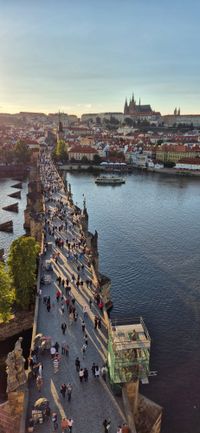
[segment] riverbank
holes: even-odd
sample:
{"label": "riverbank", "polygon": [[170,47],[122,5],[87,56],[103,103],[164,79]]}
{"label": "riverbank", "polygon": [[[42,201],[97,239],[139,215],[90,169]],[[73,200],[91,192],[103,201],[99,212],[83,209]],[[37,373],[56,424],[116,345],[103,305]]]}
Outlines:
{"label": "riverbank", "polygon": [[100,172],[105,173],[111,173],[116,172],[124,174],[129,173],[139,172],[144,173],[149,173],[160,174],[170,176],[192,177],[196,179],[200,179],[200,171],[179,170],[174,168],[166,168],[158,169],[147,167],[149,168],[143,167],[136,167],[132,165],[127,165],[127,167],[120,168],[109,168],[98,165],[88,164],[74,163],[68,164],[58,165],[59,171],[74,172],[84,172],[93,173],[98,175]]}

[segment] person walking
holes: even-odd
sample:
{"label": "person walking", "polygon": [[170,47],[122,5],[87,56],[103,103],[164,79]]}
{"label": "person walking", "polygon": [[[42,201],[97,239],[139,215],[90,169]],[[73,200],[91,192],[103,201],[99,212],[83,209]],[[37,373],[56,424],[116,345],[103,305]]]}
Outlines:
{"label": "person walking", "polygon": [[59,360],[58,355],[55,355],[54,359],[53,360],[54,373],[56,374],[59,370]]}
{"label": "person walking", "polygon": [[103,421],[104,433],[108,433],[111,425],[111,421],[109,420],[108,422],[107,419],[106,419]]}
{"label": "person walking", "polygon": [[75,360],[76,371],[79,372],[80,368],[80,361],[78,356]]}
{"label": "person walking", "polygon": [[100,316],[98,319],[98,329],[102,329],[101,328],[102,321]]}
{"label": "person walking", "polygon": [[50,301],[47,301],[46,307],[48,312],[50,312],[51,308],[51,304]]}
{"label": "person walking", "polygon": [[60,347],[58,342],[57,341],[54,345],[54,346],[56,350],[56,352],[59,352],[59,347]]}
{"label": "person walking", "polygon": [[84,343],[81,349],[83,359],[85,359],[86,351],[87,347],[88,346]]}
{"label": "person walking", "polygon": [[60,388],[60,392],[61,392],[63,398],[65,398],[66,390],[67,392],[67,387],[65,383],[63,383]]}
{"label": "person walking", "polygon": [[61,429],[62,433],[67,433],[67,431],[69,427],[68,419],[66,418],[62,418],[61,423]]}
{"label": "person walking", "polygon": [[39,364],[38,371],[38,373],[41,378],[43,377],[43,365],[41,361]]}
{"label": "person walking", "polygon": [[56,353],[56,349],[55,346],[51,346],[50,350],[51,358],[53,359]]}
{"label": "person walking", "polygon": [[98,318],[96,315],[94,318],[94,328],[96,331],[98,324]]}
{"label": "person walking", "polygon": [[61,325],[61,327],[63,335],[65,335],[66,330],[67,326],[66,322],[63,322]]}
{"label": "person walking", "polygon": [[81,368],[79,371],[79,378],[81,383],[82,383],[84,375],[84,370]]}
{"label": "person walking", "polygon": [[60,296],[61,295],[60,290],[57,290],[56,295],[57,304],[59,302]]}
{"label": "person walking", "polygon": [[86,383],[88,380],[88,369],[86,368],[84,368],[84,379]]}
{"label": "person walking", "polygon": [[73,419],[69,418],[68,421],[68,423],[69,433],[72,433],[72,429],[73,423],[74,422]]}
{"label": "person walking", "polygon": [[107,367],[104,365],[101,369],[101,375],[104,381],[106,382],[107,371]]}
{"label": "person walking", "polygon": [[86,333],[84,336],[84,342],[87,347],[88,345],[88,337]]}
{"label": "person walking", "polygon": [[36,381],[36,385],[39,392],[41,392],[41,389],[43,384],[43,380],[41,376],[39,375],[38,374]]}
{"label": "person walking", "polygon": [[85,323],[83,319],[82,318],[82,323],[81,324],[82,328],[82,332],[85,333]]}
{"label": "person walking", "polygon": [[65,312],[64,305],[63,301],[62,300],[61,307],[61,311],[64,316],[64,310]]}
{"label": "person walking", "polygon": [[95,378],[99,378],[100,374],[100,369],[97,364],[96,366],[95,364]]}
{"label": "person walking", "polygon": [[72,390],[72,385],[69,383],[68,382],[67,389],[67,394],[68,402],[72,401],[71,400]]}
{"label": "person walking", "polygon": [[54,412],[52,414],[52,421],[54,430],[55,432],[58,428],[57,418],[57,414],[58,413]]}
{"label": "person walking", "polygon": [[83,317],[84,319],[87,318],[88,314],[88,309],[87,305],[84,305],[83,308]]}

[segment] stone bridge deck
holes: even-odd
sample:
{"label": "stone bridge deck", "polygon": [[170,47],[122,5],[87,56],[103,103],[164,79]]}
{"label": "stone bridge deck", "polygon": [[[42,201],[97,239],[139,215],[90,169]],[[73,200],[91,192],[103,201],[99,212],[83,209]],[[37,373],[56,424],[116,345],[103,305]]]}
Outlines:
{"label": "stone bridge deck", "polygon": [[[76,286],[71,282],[71,274],[77,275],[77,264],[74,259],[67,258],[67,249],[65,244],[63,249],[55,247],[55,239],[47,234],[47,241],[52,242],[53,252],[48,251],[43,259],[43,264],[53,253],[60,252],[58,262],[53,264],[53,272],[46,272],[43,265],[43,275],[51,275],[51,284],[41,285],[42,292],[40,296],[37,332],[51,337],[53,342],[57,341],[60,345],[59,352],[61,356],[59,371],[54,373],[52,361],[49,353],[40,354],[39,359],[43,364],[43,385],[40,393],[37,389],[35,380],[31,379],[28,413],[31,417],[31,409],[36,399],[40,397],[45,397],[49,400],[51,410],[58,413],[58,432],[61,433],[60,421],[63,416],[70,417],[74,420],[73,433],[100,433],[104,431],[102,423],[105,418],[111,419],[110,433],[116,433],[118,425],[125,420],[121,398],[116,399],[113,395],[108,383],[101,378],[93,377],[91,369],[93,361],[101,368],[106,359],[107,351],[107,332],[102,320],[102,329],[94,330],[94,315],[100,315],[93,301],[91,310],[88,303],[90,298],[93,298],[92,293],[87,287],[85,280],[92,278],[85,258],[79,258],[79,263],[85,263],[85,270],[81,277],[84,282],[83,288],[77,290]],[[70,325],[69,318],[66,306],[63,314],[60,307],[61,301],[57,303],[55,295],[59,287],[57,279],[59,274],[63,280],[69,277],[72,294],[76,299],[75,304],[78,314],[78,320]],[[65,241],[79,238],[79,232],[70,223],[70,212],[68,218],[68,231],[64,230],[55,232],[55,237],[60,237]],[[88,309],[88,316],[85,321],[88,338],[88,347],[86,351],[85,359],[83,359],[81,349],[84,342],[81,324],[83,316],[83,308],[87,303]],[[80,383],[79,377],[75,367],[75,359],[78,355],[81,362],[81,367],[86,367],[89,372],[88,382]],[[73,388],[71,401],[67,402],[67,397],[63,398],[60,392],[61,383],[71,383]],[[54,431],[51,419],[43,424],[36,426],[36,432],[41,433],[50,433]],[[61,354],[61,344],[65,340],[70,348],[68,357]],[[43,296],[51,296],[51,312],[47,311],[46,306],[43,302]],[[62,335],[61,324],[64,320],[67,324],[66,334]],[[58,226],[63,222],[57,217],[52,223]],[[47,207],[54,207],[55,203],[49,202]],[[66,291],[62,288],[64,298]],[[62,197],[55,193],[55,197]]]}

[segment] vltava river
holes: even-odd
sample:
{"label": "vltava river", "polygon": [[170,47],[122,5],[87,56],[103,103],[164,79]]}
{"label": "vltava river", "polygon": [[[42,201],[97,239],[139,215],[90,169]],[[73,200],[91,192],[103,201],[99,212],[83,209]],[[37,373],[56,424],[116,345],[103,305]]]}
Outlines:
{"label": "vltava river", "polygon": [[150,378],[150,384],[142,386],[140,391],[164,407],[162,433],[199,433],[200,429],[200,183],[193,179],[165,177],[161,175],[145,174],[135,174],[127,176],[125,185],[115,187],[95,185],[93,175],[83,174],[68,174],[67,177],[72,186],[74,202],[82,204],[82,193],[86,195],[89,217],[89,227],[91,231],[97,229],[99,236],[100,270],[112,278],[112,299],[114,303],[113,317],[135,317],[142,314],[152,339],[151,360],[151,370],[158,370],[158,376]]}

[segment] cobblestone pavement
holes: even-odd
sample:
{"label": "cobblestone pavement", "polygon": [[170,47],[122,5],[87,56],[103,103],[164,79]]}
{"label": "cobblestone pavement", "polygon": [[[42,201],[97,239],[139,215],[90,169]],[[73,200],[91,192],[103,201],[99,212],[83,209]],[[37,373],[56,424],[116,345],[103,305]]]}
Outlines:
{"label": "cobblestone pavement", "polygon": [[[85,283],[81,291],[77,289],[71,281],[71,274],[77,275],[77,264],[74,260],[67,258],[67,248],[58,249],[55,245],[54,238],[48,236],[47,240],[53,243],[53,251],[47,251],[43,261],[43,275],[51,275],[51,284],[41,285],[42,293],[39,302],[39,315],[37,332],[51,337],[53,342],[57,341],[60,345],[65,340],[69,346],[69,356],[61,355],[59,371],[54,373],[53,366],[49,351],[39,355],[39,359],[43,364],[43,386],[39,393],[33,378],[30,384],[29,411],[29,417],[31,413],[31,409],[35,401],[40,397],[45,397],[49,400],[51,410],[58,413],[58,433],[61,432],[60,422],[63,416],[70,417],[74,420],[73,433],[100,433],[104,431],[102,423],[105,418],[111,420],[110,433],[116,433],[118,425],[125,419],[123,411],[121,398],[114,397],[109,386],[108,381],[105,383],[102,377],[98,378],[93,377],[91,369],[93,361],[101,367],[106,359],[107,347],[107,334],[103,322],[101,329],[94,330],[94,315],[99,314],[94,301],[90,310],[88,302],[92,295]],[[66,304],[64,314],[63,314],[60,307],[61,300],[57,303],[55,295],[58,288],[58,274],[63,278],[69,278],[72,294],[76,299],[75,304],[78,314],[78,320],[70,325]],[[88,304],[88,316],[85,321],[88,338],[88,347],[86,351],[85,359],[83,359],[81,349],[84,342],[81,321],[83,317],[83,307]],[[89,377],[87,382],[80,383],[79,377],[75,367],[75,359],[78,355],[81,362],[81,367],[88,367]],[[55,233],[55,237],[59,236],[64,239],[77,239],[79,234],[72,225],[68,224],[68,233],[64,230]],[[54,261],[53,272],[47,273],[44,269],[45,260],[58,251],[60,253],[57,264]],[[63,398],[60,392],[61,383],[72,383],[72,400],[67,402],[67,397]],[[38,433],[50,433],[54,431],[51,420],[35,427]],[[91,277],[85,258],[81,258],[81,263],[85,263],[85,268],[82,281]],[[51,296],[51,312],[47,311],[46,306],[43,302],[43,296]],[[67,324],[66,335],[62,335],[61,324],[64,320]],[[52,223],[58,225],[62,222],[58,219]],[[48,207],[55,206],[54,202],[49,202]],[[70,218],[70,212],[67,219],[69,224]],[[62,288],[64,297],[66,291]]]}

